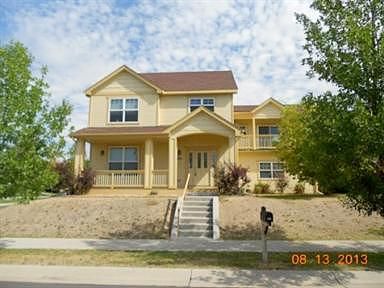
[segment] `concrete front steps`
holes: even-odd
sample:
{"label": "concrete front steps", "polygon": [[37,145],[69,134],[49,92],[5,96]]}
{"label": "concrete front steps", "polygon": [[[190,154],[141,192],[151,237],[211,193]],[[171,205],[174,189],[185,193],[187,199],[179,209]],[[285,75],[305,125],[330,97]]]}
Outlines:
{"label": "concrete front steps", "polygon": [[201,238],[214,238],[214,203],[214,194],[210,193],[197,192],[193,192],[187,194],[185,198],[182,202],[181,213],[179,221],[178,238],[194,238],[196,237]]}

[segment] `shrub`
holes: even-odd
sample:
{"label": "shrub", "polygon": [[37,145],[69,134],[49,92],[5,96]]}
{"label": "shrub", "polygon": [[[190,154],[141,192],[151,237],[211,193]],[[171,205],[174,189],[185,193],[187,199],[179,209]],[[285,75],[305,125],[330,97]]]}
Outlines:
{"label": "shrub", "polygon": [[288,186],[288,181],[286,177],[284,176],[283,176],[279,178],[276,184],[276,190],[280,193],[284,193],[285,188]]}
{"label": "shrub", "polygon": [[73,166],[71,161],[64,161],[62,162],[56,162],[54,167],[54,171],[58,174],[58,183],[51,189],[50,190],[51,192],[56,193],[60,192],[64,190],[65,191],[69,194],[73,194],[73,188],[75,180],[75,178],[73,172]]}
{"label": "shrub", "polygon": [[270,188],[270,185],[268,183],[264,183],[260,182],[256,184],[255,184],[253,193],[254,192],[256,194],[268,194],[272,192]]}
{"label": "shrub", "polygon": [[95,174],[91,168],[85,168],[79,176],[75,177],[73,169],[73,161],[69,160],[61,162],[56,162],[54,168],[59,177],[59,182],[50,190],[55,193],[64,191],[68,194],[83,194],[89,191],[89,190],[93,185],[93,181]]}
{"label": "shrub", "polygon": [[81,172],[79,176],[76,177],[75,182],[73,188],[73,193],[77,195],[84,194],[88,192],[93,185],[94,178],[95,174],[93,170],[90,168],[86,168]]}
{"label": "shrub", "polygon": [[305,187],[303,183],[300,182],[296,184],[294,188],[295,195],[296,194],[304,194],[305,190]]}
{"label": "shrub", "polygon": [[218,164],[215,169],[214,178],[215,184],[217,188],[220,195],[238,195],[243,193],[246,185],[250,182],[250,180],[247,175],[248,169],[243,167],[240,164],[239,166],[233,163],[227,163],[223,164]]}

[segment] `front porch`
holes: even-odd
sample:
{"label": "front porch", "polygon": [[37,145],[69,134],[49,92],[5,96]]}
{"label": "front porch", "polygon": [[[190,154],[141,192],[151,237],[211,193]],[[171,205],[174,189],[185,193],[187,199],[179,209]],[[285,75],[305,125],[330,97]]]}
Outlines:
{"label": "front porch", "polygon": [[188,189],[212,189],[214,185],[214,168],[217,162],[234,162],[235,154],[234,139],[219,135],[204,133],[167,137],[157,137],[153,136],[150,138],[142,136],[119,137],[115,138],[111,137],[78,139],[76,143],[75,170],[77,175],[84,169],[85,147],[87,141],[90,146],[90,167],[95,173],[93,188],[107,190],[120,190],[124,188],[128,191],[132,189],[148,191],[162,189],[176,190],[184,187],[188,174],[191,175]]}
{"label": "front porch", "polygon": [[91,127],[80,130],[71,135],[76,138],[75,171],[76,176],[84,169],[85,142],[90,143],[90,166],[96,173],[93,186],[113,188],[117,187],[150,189],[154,188],[162,188],[175,189],[184,187],[188,174],[190,174],[189,188],[196,187],[209,188],[214,186],[213,176],[214,168],[217,162],[236,162],[237,154],[236,140],[237,132],[233,124],[203,107],[199,107],[170,126],[120,127]]}

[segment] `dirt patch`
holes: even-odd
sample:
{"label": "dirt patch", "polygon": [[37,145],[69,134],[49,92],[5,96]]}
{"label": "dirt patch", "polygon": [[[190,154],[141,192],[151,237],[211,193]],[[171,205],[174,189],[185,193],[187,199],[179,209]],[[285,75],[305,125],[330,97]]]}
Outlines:
{"label": "dirt patch", "polygon": [[376,215],[370,216],[364,216],[355,211],[344,207],[339,199],[334,197],[318,198],[294,200],[274,199],[259,197],[246,196],[240,197],[220,197],[220,228],[221,237],[225,239],[260,239],[259,216],[261,206],[266,206],[268,210],[272,211],[274,215],[274,223],[269,234],[269,239],[307,240],[384,240],[384,218]]}
{"label": "dirt patch", "polygon": [[137,239],[150,238],[168,238],[168,230],[164,227],[168,203],[168,199],[162,198],[136,198],[120,197],[116,198],[100,197],[66,197],[64,198],[56,198],[34,201],[26,205],[16,205],[0,208],[0,237],[53,237],[76,238],[133,238]]}

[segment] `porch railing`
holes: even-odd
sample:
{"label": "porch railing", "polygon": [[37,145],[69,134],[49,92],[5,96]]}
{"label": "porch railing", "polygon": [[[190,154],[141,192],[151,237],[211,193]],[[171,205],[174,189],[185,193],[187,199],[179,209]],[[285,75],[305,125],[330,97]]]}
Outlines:
{"label": "porch railing", "polygon": [[97,170],[95,174],[94,182],[94,186],[99,187],[140,187],[144,185],[144,170]]}
{"label": "porch railing", "polygon": [[156,187],[167,187],[168,183],[168,170],[153,170],[152,172],[153,178],[152,178],[153,183],[152,185]]}
{"label": "porch railing", "polygon": [[[279,138],[279,135],[259,135],[255,137],[255,148],[258,149],[274,149]],[[238,141],[239,149],[244,149],[251,150],[254,148],[253,145],[253,135],[243,135],[241,136],[240,136]]]}

